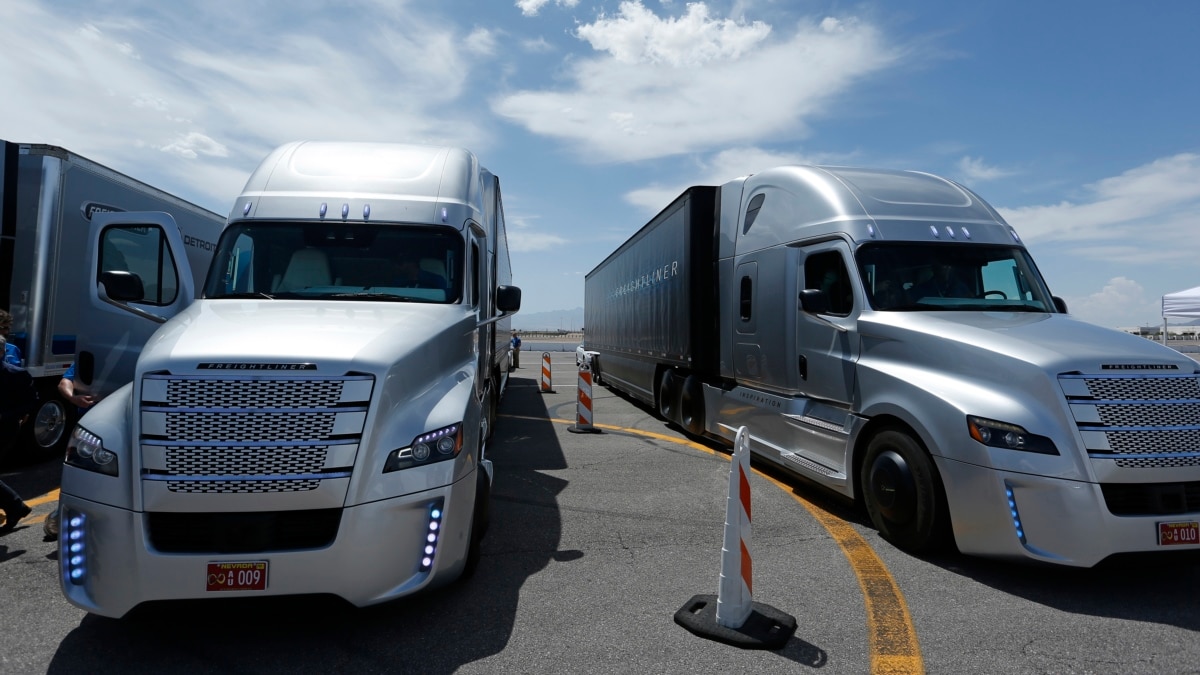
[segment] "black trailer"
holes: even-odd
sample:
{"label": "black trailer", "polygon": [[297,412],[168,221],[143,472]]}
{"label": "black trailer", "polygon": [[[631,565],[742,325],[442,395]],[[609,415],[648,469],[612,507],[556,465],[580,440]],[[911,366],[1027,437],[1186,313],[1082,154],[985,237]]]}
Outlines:
{"label": "black trailer", "polygon": [[688,189],[585,276],[585,349],[599,353],[595,364],[605,383],[658,408],[668,420],[676,416],[672,412],[685,379],[676,376],[675,368],[692,373],[697,393],[700,379],[718,378],[718,297],[717,268],[719,195],[717,187],[697,186]]}

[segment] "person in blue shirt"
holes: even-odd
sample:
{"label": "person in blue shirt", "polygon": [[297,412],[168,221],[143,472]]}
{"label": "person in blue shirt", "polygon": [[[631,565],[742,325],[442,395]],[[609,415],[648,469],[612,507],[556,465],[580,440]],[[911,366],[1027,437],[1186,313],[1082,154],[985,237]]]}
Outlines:
{"label": "person in blue shirt", "polygon": [[[22,358],[21,350],[16,345],[6,342],[5,345],[4,362],[20,367],[22,366]],[[12,324],[12,317],[10,313],[4,310],[0,309],[0,336],[7,338],[11,332]]]}
{"label": "person in blue shirt", "polygon": [[[60,380],[57,388],[60,395],[69,402],[76,406],[79,416],[99,400],[93,395],[85,392],[77,392],[75,387],[76,371],[76,365],[73,361]],[[59,533],[60,519],[57,503],[54,509],[44,522],[44,534],[47,541],[57,538]]]}
{"label": "person in blue shirt", "polygon": [[512,362],[510,370],[514,370],[519,368],[519,360],[522,341],[517,331],[513,330],[511,339],[512,351]]}
{"label": "person in blue shirt", "polygon": [[[7,444],[13,443],[19,436],[20,428],[28,419],[30,413],[37,407],[38,395],[33,379],[28,371],[4,361],[0,365],[0,443]],[[18,521],[30,513],[31,509],[12,488],[0,481],[0,509],[5,513],[5,520],[0,529],[0,533],[6,533],[14,529]],[[0,334],[0,342],[7,346],[7,341]]]}

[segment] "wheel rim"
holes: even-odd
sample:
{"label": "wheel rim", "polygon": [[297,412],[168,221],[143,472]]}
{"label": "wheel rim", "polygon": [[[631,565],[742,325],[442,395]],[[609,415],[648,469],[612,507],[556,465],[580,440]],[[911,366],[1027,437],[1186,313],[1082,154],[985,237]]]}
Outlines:
{"label": "wheel rim", "polygon": [[870,473],[870,493],[881,514],[889,521],[896,523],[907,523],[912,519],[917,509],[915,481],[904,457],[894,450],[888,450],[879,454],[872,465]]}
{"label": "wheel rim", "polygon": [[34,440],[40,448],[50,448],[55,446],[63,436],[66,420],[65,410],[59,402],[48,402],[39,409],[34,419],[33,432]]}

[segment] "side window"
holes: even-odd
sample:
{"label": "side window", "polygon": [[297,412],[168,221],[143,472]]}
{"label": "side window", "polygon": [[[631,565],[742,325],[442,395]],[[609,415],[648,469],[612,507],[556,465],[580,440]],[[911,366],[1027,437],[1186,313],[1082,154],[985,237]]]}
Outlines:
{"label": "side window", "polygon": [[805,289],[818,289],[824,291],[828,299],[830,314],[842,316],[848,315],[853,310],[853,293],[848,271],[840,254],[836,251],[825,251],[809,255],[804,262]]}
{"label": "side window", "polygon": [[[471,250],[471,277],[478,285],[480,278],[480,249],[477,243],[472,243]],[[469,297],[466,299],[468,304],[473,307],[477,306],[479,294],[478,292],[471,292]]]}
{"label": "side window", "polygon": [[140,280],[143,290],[142,297],[132,301],[155,306],[171,305],[176,299],[179,291],[177,269],[169,250],[166,238],[157,226],[130,225],[107,228],[101,235],[101,243],[99,272],[130,272]]}

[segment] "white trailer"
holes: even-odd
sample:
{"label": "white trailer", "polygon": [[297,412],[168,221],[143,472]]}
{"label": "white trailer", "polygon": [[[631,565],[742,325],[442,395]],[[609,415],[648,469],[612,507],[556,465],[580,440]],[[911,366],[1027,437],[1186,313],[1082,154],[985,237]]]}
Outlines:
{"label": "white trailer", "polygon": [[726,183],[690,188],[586,276],[585,345],[603,382],[655,407],[658,414],[692,433],[732,442],[739,427],[747,426],[754,456],[862,504],[884,538],[905,549],[924,552],[952,542],[966,554],[1087,567],[1113,556],[1200,550],[1200,369],[1194,361],[1154,342],[1073,319],[1049,290],[1016,232],[982,199],[959,184],[924,173],[829,167],[784,166]]}
{"label": "white trailer", "polygon": [[[279,147],[261,163],[232,207],[200,298],[156,330],[138,359],[135,379],[86,413],[68,445],[61,490],[60,583],[69,602],[96,614],[119,617],[146,600],[332,593],[360,606],[383,602],[451,581],[475,569],[487,521],[492,468],[485,447],[508,372],[509,342],[498,325],[519,308],[521,290],[511,285],[499,180],[465,149],[394,144],[298,142]],[[176,262],[183,263],[183,242],[151,214],[118,214],[92,226],[92,303],[124,307],[136,275],[105,265],[104,244],[113,238],[150,231],[163,236]]]}
{"label": "white trailer", "polygon": [[[99,369],[113,382],[129,382],[133,376],[132,361],[144,340],[127,331],[138,323],[87,304],[87,236],[91,221],[101,213],[129,211],[163,212],[186,243],[186,259],[201,277],[191,285],[198,288],[225,219],[221,216],[57,146],[0,142],[0,305],[14,316],[12,341],[22,352],[24,366],[36,380],[42,401],[20,444],[46,457],[63,452],[76,411],[55,393],[58,380],[78,356],[83,363],[77,382],[82,390],[105,396],[112,390],[94,385],[90,376]],[[148,239],[132,231],[124,241],[115,242],[112,257],[124,253],[131,268],[140,270],[156,262],[159,251]],[[78,334],[99,326],[113,333],[126,332],[119,344],[106,346],[104,351],[77,352]],[[131,305],[154,314],[174,289],[148,277],[142,296],[130,300]]]}

